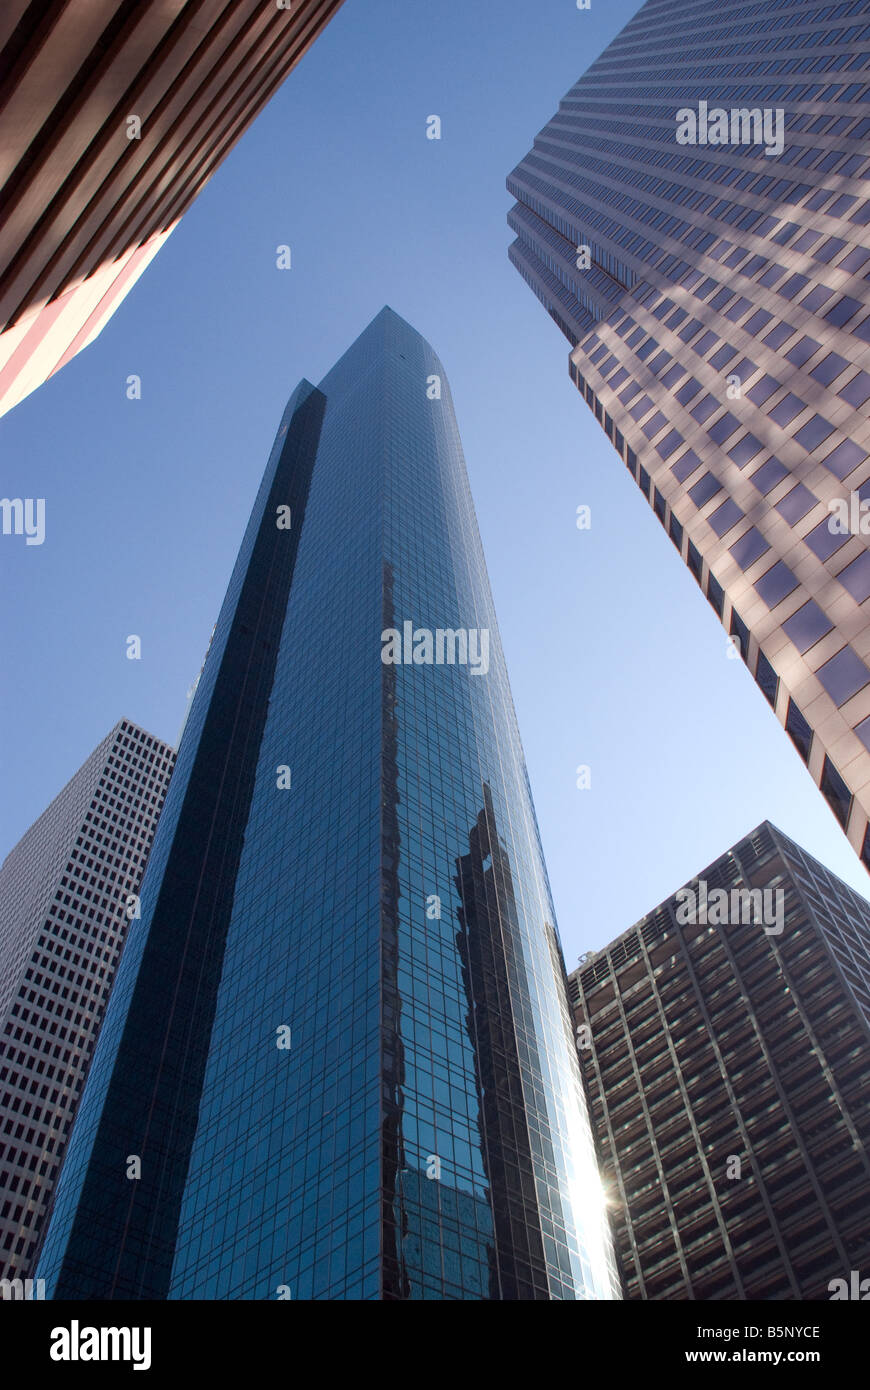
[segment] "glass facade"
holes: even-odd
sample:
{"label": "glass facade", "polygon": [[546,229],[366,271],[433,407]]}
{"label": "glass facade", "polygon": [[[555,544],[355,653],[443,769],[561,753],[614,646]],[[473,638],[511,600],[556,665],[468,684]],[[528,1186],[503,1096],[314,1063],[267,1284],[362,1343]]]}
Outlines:
{"label": "glass facade", "polygon": [[[619,1297],[575,1050],[552,902],[447,379],[429,344],[385,308],[317,387],[302,382],[285,412],[187,722],[143,892],[143,921],[128,947],[72,1140],[39,1272],[53,1297],[261,1299],[574,1299]],[[128,1155],[141,1156],[141,1178],[127,1178]]]}
{"label": "glass facade", "polygon": [[[740,0],[717,8],[705,0],[648,0],[572,89],[510,177],[513,263],[572,344],[569,372],[730,634],[741,634],[740,655],[765,693],[776,676],[775,715],[786,726],[790,702],[805,714],[814,735],[804,760],[858,853],[863,853],[870,809],[870,755],[857,730],[870,715],[870,586],[863,582],[868,533],[857,525],[832,529],[832,505],[856,505],[870,484],[870,289],[870,160],[867,149],[870,70],[870,9],[866,3],[821,4],[814,0]],[[825,769],[834,769],[849,791],[846,819]],[[711,127],[715,111],[727,114],[727,140]]]}

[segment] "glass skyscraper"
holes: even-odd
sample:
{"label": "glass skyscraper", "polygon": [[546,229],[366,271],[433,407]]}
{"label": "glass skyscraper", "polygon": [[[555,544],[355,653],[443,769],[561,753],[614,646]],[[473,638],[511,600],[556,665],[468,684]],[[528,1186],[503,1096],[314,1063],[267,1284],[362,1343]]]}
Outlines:
{"label": "glass skyscraper", "polygon": [[626,1299],[830,1299],[870,1266],[870,1108],[870,904],[772,825],[765,822],[605,948],[589,955],[568,982],[578,1030],[589,1029],[578,1047],[601,1151]]}
{"label": "glass skyscraper", "polygon": [[709,0],[648,0],[572,89],[507,181],[513,197],[511,259],[571,343],[570,374],[719,618],[863,861],[870,868],[870,556],[861,502],[870,496],[870,113],[870,4],[795,0],[714,4]]}
{"label": "glass skyscraper", "polygon": [[581,1299],[619,1296],[584,1102],[552,904],[448,383],[436,354],[408,324],[385,307],[319,385],[300,383],[285,410],[191,708],[142,893],[144,914],[129,940],[73,1135],[38,1273],[54,1298],[291,1299]]}

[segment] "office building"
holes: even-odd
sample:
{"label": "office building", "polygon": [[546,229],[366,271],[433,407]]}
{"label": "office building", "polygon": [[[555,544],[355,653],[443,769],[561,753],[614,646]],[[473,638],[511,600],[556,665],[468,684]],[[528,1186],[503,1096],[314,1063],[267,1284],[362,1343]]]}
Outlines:
{"label": "office building", "polygon": [[94,340],[215,170],[338,9],[343,0],[271,0],[179,0],[120,5],[117,0],[47,0],[41,4],[6,0],[0,19],[0,116],[3,126],[0,179],[4,216],[0,237],[0,416],[10,409]]}
{"label": "office building", "polygon": [[862,501],[870,496],[870,128],[870,11],[865,3],[829,5],[792,0],[716,5],[707,0],[649,0],[574,86],[507,182],[513,197],[511,259],[571,343],[570,375],[718,617],[864,863],[870,867],[870,557]]}
{"label": "office building", "polygon": [[0,869],[0,1280],[30,1277],[44,1221],[127,931],[138,929],[136,897],[174,761],[172,748],[124,719],[117,724],[7,856]]}
{"label": "office building", "polygon": [[602,950],[588,955],[568,981],[579,1049],[627,1299],[824,1300],[853,1286],[851,1271],[870,1271],[870,1109],[870,904],[770,824],[765,822],[691,882]]}
{"label": "office building", "polygon": [[447,378],[438,357],[416,331],[385,307],[318,385],[301,381],[285,410],[192,703],[143,889],[143,924],[128,946],[78,1118],[39,1269],[51,1297],[139,1299],[571,1300],[614,1296],[614,1269],[568,1011],[564,970],[531,797]]}

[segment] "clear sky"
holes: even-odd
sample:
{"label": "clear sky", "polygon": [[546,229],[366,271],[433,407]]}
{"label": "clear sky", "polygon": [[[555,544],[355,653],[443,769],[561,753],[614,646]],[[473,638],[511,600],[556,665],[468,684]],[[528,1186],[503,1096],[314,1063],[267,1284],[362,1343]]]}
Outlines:
{"label": "clear sky", "polygon": [[[605,945],[766,817],[866,895],[867,876],[743,664],[726,658],[726,634],[568,377],[568,344],[508,260],[506,177],[577,78],[638,7],[633,0],[594,0],[588,12],[572,1],[348,0],[231,155],[93,346],[0,422],[0,494],[46,498],[46,542],[27,548],[20,537],[0,537],[2,604],[2,857],[119,718],[125,716],[174,743],[286,399],[302,375],[316,382],[386,302],[431,340],[450,377],[497,608],[569,969],[581,951]],[[142,637],[142,660],[126,660],[127,635]],[[576,530],[576,508],[591,505],[592,530]],[[292,270],[276,269],[276,247],[291,245]],[[140,375],[142,400],[126,400],[125,380]],[[426,139],[426,118],[442,119],[442,140]],[[578,764],[591,767],[590,790],[575,787]]]}

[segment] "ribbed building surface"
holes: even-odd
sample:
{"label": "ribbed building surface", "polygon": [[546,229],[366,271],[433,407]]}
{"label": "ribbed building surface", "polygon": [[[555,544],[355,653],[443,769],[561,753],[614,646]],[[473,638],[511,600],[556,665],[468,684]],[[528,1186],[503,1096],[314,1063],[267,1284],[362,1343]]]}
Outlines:
{"label": "ribbed building surface", "polygon": [[[509,256],[571,343],[570,374],[723,624],[864,863],[870,866],[870,555],[860,523],[840,534],[829,507],[870,496],[870,113],[870,4],[783,0],[716,5],[707,0],[649,0],[572,89],[507,182],[517,202],[508,219],[517,235]],[[728,144],[711,143],[711,117],[727,111]],[[685,112],[696,114],[696,144],[679,143],[677,131],[689,131]]]}
{"label": "ribbed building surface", "polygon": [[[604,949],[590,956],[568,980],[581,1062],[599,1146],[627,1299],[830,1299],[832,1282],[870,1268],[870,1106],[870,905],[769,823],[764,823],[687,885],[695,899],[677,893]],[[743,909],[734,892],[771,894]],[[716,893],[727,892],[726,921],[720,921]]]}
{"label": "ribbed building surface", "polygon": [[0,414],[4,413],[72,358],[98,334],[217,167],[340,6],[343,0],[267,0],[5,0],[0,17],[0,196],[4,207],[0,234]]}
{"label": "ribbed building surface", "polygon": [[0,1278],[28,1278],[126,934],[138,924],[131,914],[174,762],[174,750],[128,721],[119,722],[7,856],[0,870]]}

